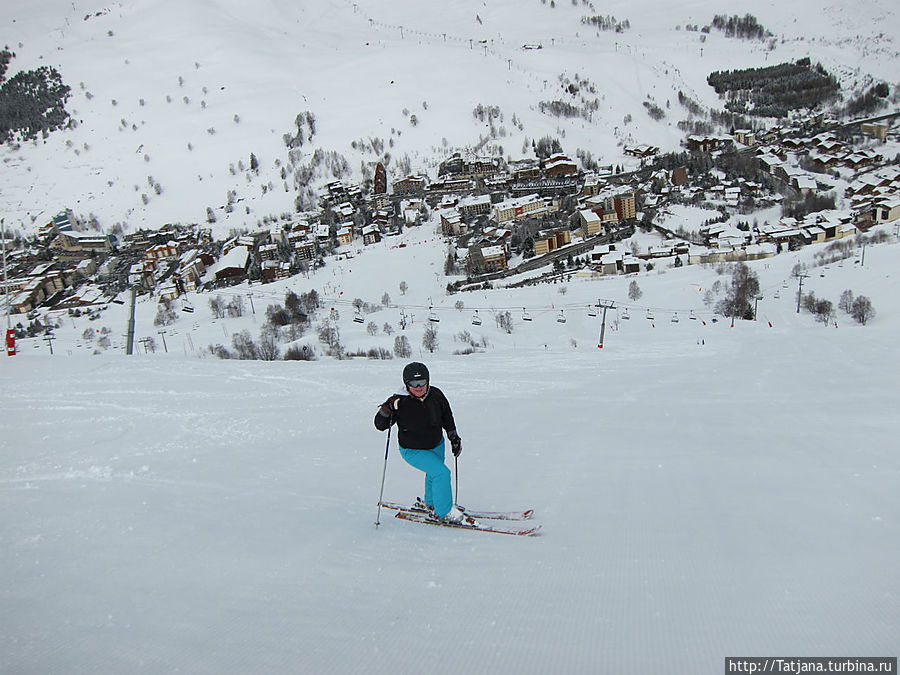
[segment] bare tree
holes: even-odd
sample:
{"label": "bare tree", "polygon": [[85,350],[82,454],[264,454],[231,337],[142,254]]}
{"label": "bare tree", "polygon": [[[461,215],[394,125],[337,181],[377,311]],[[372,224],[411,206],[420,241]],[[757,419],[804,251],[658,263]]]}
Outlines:
{"label": "bare tree", "polygon": [[643,293],[638,284],[636,280],[632,280],[629,285],[628,296],[632,301],[636,301],[642,297]]}
{"label": "bare tree", "polygon": [[253,340],[248,330],[244,330],[240,332],[232,335],[232,345],[236,353],[238,359],[247,360],[254,360],[260,358],[259,352],[259,348]]}
{"label": "bare tree", "polygon": [[510,335],[513,331],[512,314],[508,311],[504,311],[495,315],[497,326]]}
{"label": "bare tree", "polygon": [[875,313],[874,307],[868,297],[864,296],[858,296],[853,302],[851,308],[851,316],[860,324],[865,325],[870,319],[874,317]]}
{"label": "bare tree", "polygon": [[225,302],[221,295],[218,295],[214,298],[210,298],[209,303],[210,308],[213,314],[214,318],[225,318]]}
{"label": "bare tree", "polygon": [[272,361],[279,360],[281,356],[279,346],[275,336],[271,331],[264,331],[261,335],[258,350],[260,359],[266,361]]}
{"label": "bare tree", "polygon": [[412,352],[407,337],[404,335],[398,335],[394,341],[394,355],[399,358],[406,358],[410,357]]}
{"label": "bare tree", "polygon": [[758,276],[744,263],[737,263],[733,268],[731,285],[726,292],[726,297],[717,304],[716,310],[724,316],[741,317],[747,319],[752,319],[754,315],[752,302],[759,293],[760,286]]}
{"label": "bare tree", "polygon": [[426,327],[423,337],[422,342],[423,347],[429,351],[429,353],[433,353],[437,348],[439,343],[437,330],[434,326],[430,325]]}
{"label": "bare tree", "polygon": [[839,309],[843,311],[848,314],[852,312],[852,307],[854,300],[854,295],[852,290],[847,289],[841,294],[838,305]]}

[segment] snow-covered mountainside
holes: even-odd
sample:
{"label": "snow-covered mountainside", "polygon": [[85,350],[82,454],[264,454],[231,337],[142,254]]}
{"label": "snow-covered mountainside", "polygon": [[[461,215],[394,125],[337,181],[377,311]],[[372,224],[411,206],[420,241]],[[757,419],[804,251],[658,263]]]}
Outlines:
{"label": "snow-covered mountainside", "polygon": [[[415,170],[433,173],[438,162],[456,149],[494,150],[502,157],[519,158],[535,138],[559,137],[569,154],[588,153],[601,164],[626,164],[624,144],[648,144],[676,150],[684,135],[675,125],[689,115],[678,103],[679,91],[706,107],[722,105],[705,78],[713,70],[762,66],[809,56],[835,74],[848,92],[876,80],[894,81],[897,14],[890,2],[844,3],[822,8],[810,3],[625,2],[597,6],[588,2],[498,0],[429,5],[405,0],[394,2],[319,0],[305,3],[147,0],[98,6],[60,0],[23,4],[5,3],[0,12],[7,47],[16,54],[7,73],[53,65],[73,91],[67,107],[79,126],[33,143],[0,149],[3,184],[0,205],[8,228],[28,235],[65,207],[87,221],[93,216],[101,230],[155,228],[169,222],[205,222],[208,207],[218,211],[217,231],[255,226],[262,218],[293,212],[296,198],[306,190],[314,151],[326,154],[312,180],[316,187],[336,169],[359,181],[386,152],[391,180]],[[708,27],[716,15],[752,13],[773,36],[765,40],[740,40]],[[284,137],[298,136],[297,116],[313,115],[313,128],[303,122],[304,145],[290,155]],[[575,118],[541,113],[541,103],[567,102],[580,112]],[[478,105],[497,108],[502,117],[478,120],[472,113]],[[229,215],[219,211],[232,191],[237,207]],[[651,120],[644,102],[664,112],[662,119]],[[259,173],[247,171],[252,153],[259,161]]]}

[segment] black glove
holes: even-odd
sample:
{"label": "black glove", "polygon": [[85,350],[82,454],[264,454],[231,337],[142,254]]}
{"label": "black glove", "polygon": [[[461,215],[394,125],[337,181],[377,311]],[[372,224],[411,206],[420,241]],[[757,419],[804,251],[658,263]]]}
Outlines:
{"label": "black glove", "polygon": [[461,439],[459,435],[455,431],[448,433],[448,437],[451,443],[451,451],[454,457],[458,457],[461,453],[462,449]]}
{"label": "black glove", "polygon": [[380,413],[386,417],[391,417],[394,410],[398,409],[399,400],[403,397],[399,395],[391,395],[380,407]]}

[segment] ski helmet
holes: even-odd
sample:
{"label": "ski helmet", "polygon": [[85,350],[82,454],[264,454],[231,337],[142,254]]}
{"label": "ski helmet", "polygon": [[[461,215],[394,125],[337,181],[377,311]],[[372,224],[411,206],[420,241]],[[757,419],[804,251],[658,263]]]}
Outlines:
{"label": "ski helmet", "polygon": [[[419,362],[413,362],[404,367],[403,374],[403,382],[408,388],[412,382],[419,382],[423,380],[426,386],[427,386],[430,380],[429,372],[426,366]],[[416,386],[421,386],[420,384]]]}

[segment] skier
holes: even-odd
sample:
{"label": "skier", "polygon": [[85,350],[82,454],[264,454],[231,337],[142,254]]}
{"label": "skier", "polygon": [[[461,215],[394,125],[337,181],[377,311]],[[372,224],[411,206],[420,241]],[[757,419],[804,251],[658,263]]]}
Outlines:
{"label": "skier", "polygon": [[391,395],[379,408],[374,420],[375,427],[383,432],[396,422],[398,428],[398,441],[400,454],[407,463],[425,473],[424,501],[437,518],[458,524],[466,522],[463,512],[455,506],[452,493],[450,469],[444,464],[445,444],[442,429],[446,430],[453,455],[458,457],[462,449],[461,441],[448,400],[440,389],[430,385],[430,377],[426,365],[413,361],[404,367],[402,376],[407,395]]}

